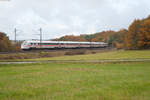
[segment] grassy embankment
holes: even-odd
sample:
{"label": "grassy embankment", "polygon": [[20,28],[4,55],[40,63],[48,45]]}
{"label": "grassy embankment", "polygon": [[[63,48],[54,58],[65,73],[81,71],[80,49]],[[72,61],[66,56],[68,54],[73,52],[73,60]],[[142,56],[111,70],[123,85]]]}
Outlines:
{"label": "grassy embankment", "polygon": [[66,49],[67,50],[50,50],[49,52],[45,51],[40,51],[42,52],[37,51],[33,52],[32,50],[32,52],[30,51],[22,53],[20,52],[16,53],[18,52],[14,53],[16,52],[12,53],[4,53],[2,54],[1,52],[0,57],[0,61],[14,60],[19,59],[30,59],[43,58],[50,57],[48,58],[52,57],[56,57],[68,55],[78,55],[93,54],[103,52],[109,51],[111,50],[107,50],[95,49],[96,50],[92,49],[83,49],[79,50],[79,49],[70,50]]}
{"label": "grassy embankment", "polygon": [[65,63],[61,63],[29,64],[7,65],[0,65],[0,100],[149,100],[150,96],[150,62],[140,63],[136,63],[114,64],[85,64],[77,63],[79,64],[68,63],[70,64]]}
{"label": "grassy embankment", "polygon": [[27,61],[42,61],[46,60],[44,61],[49,60],[102,60],[117,59],[115,60],[120,59],[150,59],[150,50],[145,50],[137,51],[139,50],[135,50],[131,51],[115,51],[105,52],[93,54],[81,55],[68,56],[54,57],[41,58],[35,59],[27,59]]}

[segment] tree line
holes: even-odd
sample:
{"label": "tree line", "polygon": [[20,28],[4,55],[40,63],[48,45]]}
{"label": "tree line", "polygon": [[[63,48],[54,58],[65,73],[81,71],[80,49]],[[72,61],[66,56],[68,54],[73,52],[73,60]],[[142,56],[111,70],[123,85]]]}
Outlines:
{"label": "tree line", "polygon": [[116,47],[119,49],[123,48],[124,49],[150,49],[150,16],[146,17],[148,18],[142,19],[135,19],[131,24],[128,29],[121,29],[118,31],[117,32],[112,30],[99,32],[92,34],[89,35],[85,34],[79,35],[81,36],[67,35],[53,40],[60,41],[81,41],[98,42],[105,42],[109,44],[109,46]]}

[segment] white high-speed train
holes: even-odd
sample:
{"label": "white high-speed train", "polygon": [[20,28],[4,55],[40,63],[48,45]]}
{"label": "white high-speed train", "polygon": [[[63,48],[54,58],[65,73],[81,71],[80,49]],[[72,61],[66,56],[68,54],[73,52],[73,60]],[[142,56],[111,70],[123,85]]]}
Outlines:
{"label": "white high-speed train", "polygon": [[21,49],[25,50],[36,49],[45,49],[60,48],[94,48],[98,47],[96,48],[100,47],[98,48],[102,47],[103,48],[108,46],[108,44],[103,42],[82,42],[68,41],[46,41],[32,40],[28,40],[24,41],[21,45]]}

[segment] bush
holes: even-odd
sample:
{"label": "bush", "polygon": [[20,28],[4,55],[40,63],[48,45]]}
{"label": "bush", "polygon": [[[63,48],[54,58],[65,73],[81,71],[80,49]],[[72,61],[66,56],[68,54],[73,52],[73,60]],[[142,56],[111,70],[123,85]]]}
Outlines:
{"label": "bush", "polygon": [[78,55],[85,54],[86,51],[84,50],[80,50],[76,51],[69,51],[64,54],[66,55]]}
{"label": "bush", "polygon": [[40,55],[38,56],[43,57],[53,57],[53,54],[52,54],[48,52],[40,52]]}
{"label": "bush", "polygon": [[93,54],[96,54],[96,52],[94,51],[90,52]]}

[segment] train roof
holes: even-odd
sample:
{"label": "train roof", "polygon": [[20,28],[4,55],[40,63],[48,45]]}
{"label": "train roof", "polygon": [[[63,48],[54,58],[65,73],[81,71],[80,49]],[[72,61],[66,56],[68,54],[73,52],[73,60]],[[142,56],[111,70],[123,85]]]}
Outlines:
{"label": "train roof", "polygon": [[[86,42],[72,41],[42,41],[42,43],[74,43],[87,44],[93,43],[94,44],[106,44],[108,43],[100,42]],[[27,40],[23,42],[32,43],[40,43],[40,41],[38,40]]]}

